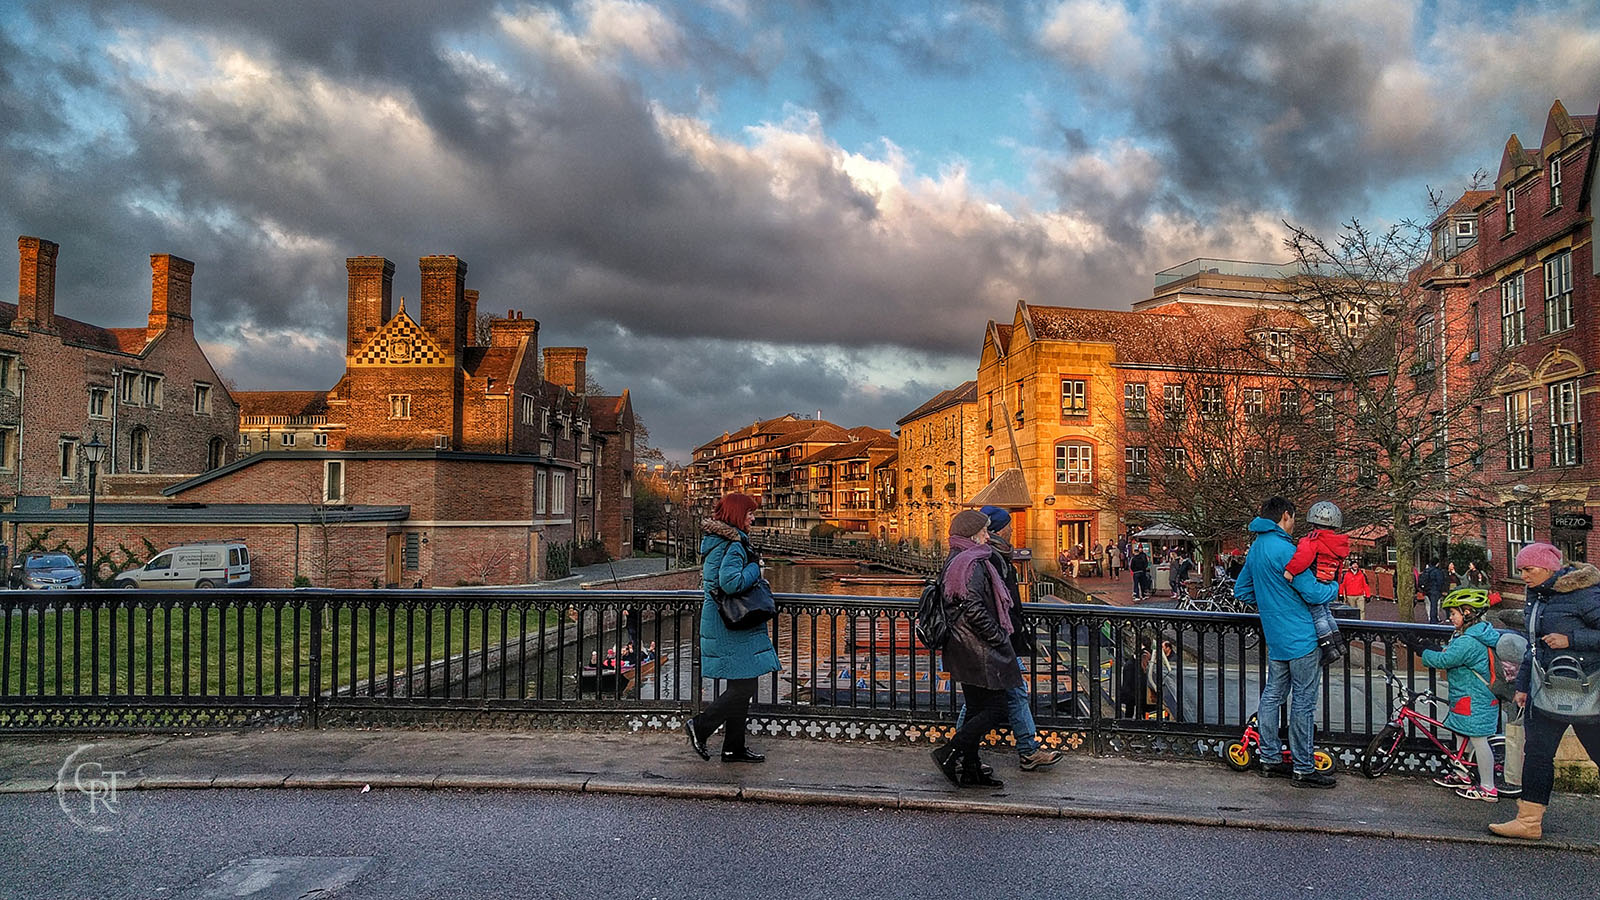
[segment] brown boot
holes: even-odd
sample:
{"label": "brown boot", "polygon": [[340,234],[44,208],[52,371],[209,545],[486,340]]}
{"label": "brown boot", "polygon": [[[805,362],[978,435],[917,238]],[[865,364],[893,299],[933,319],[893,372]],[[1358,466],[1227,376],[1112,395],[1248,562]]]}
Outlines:
{"label": "brown boot", "polygon": [[1517,800],[1517,816],[1509,822],[1489,824],[1490,831],[1500,836],[1529,840],[1538,840],[1542,838],[1542,822],[1547,806],[1523,800]]}

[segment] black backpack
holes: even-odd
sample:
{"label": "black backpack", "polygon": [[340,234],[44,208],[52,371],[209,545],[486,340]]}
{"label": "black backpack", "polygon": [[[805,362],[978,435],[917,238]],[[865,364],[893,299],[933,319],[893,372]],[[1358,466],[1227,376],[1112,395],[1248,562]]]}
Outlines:
{"label": "black backpack", "polygon": [[951,632],[951,624],[945,604],[942,586],[943,572],[939,576],[926,582],[919,601],[914,626],[915,635],[920,643],[929,650],[942,650],[948,642]]}

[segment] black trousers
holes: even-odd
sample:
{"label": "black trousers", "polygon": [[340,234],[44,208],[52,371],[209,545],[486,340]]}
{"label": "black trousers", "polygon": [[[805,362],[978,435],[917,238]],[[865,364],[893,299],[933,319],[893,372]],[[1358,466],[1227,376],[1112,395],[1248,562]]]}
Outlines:
{"label": "black trousers", "polygon": [[724,692],[697,716],[691,720],[698,735],[708,737],[720,727],[725,727],[722,752],[737,752],[745,749],[745,744],[748,710],[757,689],[758,678],[753,677],[746,679],[729,679]]}
{"label": "black trousers", "polygon": [[978,749],[983,737],[1007,718],[1006,693],[1003,689],[991,689],[963,682],[962,687],[966,705],[966,720],[949,743],[953,754],[961,756],[964,770],[977,773],[980,764]]}
{"label": "black trousers", "polygon": [[1561,740],[1570,726],[1573,730],[1592,761],[1600,762],[1600,724],[1572,725],[1542,715],[1530,703],[1526,708],[1522,799],[1542,805],[1548,804],[1553,787],[1554,775],[1554,758]]}

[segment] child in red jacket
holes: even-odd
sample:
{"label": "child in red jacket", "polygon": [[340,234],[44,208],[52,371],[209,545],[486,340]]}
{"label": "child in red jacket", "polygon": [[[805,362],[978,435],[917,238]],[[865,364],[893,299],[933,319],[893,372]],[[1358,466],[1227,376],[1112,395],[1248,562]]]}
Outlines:
{"label": "child in red jacket", "polygon": [[[1308,510],[1307,523],[1327,528],[1315,528],[1301,539],[1284,572],[1284,577],[1288,580],[1311,568],[1317,580],[1324,583],[1336,583],[1350,552],[1348,536],[1327,529],[1342,527],[1342,513],[1336,505],[1327,501],[1318,501]],[[1310,610],[1323,665],[1329,665],[1344,654],[1342,638],[1335,620],[1326,604],[1310,604]]]}

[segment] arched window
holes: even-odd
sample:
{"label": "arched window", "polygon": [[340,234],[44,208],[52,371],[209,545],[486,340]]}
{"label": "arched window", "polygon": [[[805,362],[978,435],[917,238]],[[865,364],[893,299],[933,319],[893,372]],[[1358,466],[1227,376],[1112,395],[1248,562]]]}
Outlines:
{"label": "arched window", "polygon": [[214,437],[208,442],[207,470],[219,468],[225,463],[225,443],[221,437]]}
{"label": "arched window", "polygon": [[150,448],[149,433],[147,428],[140,426],[135,428],[130,432],[129,455],[129,472],[149,472]]}
{"label": "arched window", "polygon": [[986,451],[987,463],[987,478],[989,482],[993,482],[996,476],[995,463],[995,450],[990,446]]}

